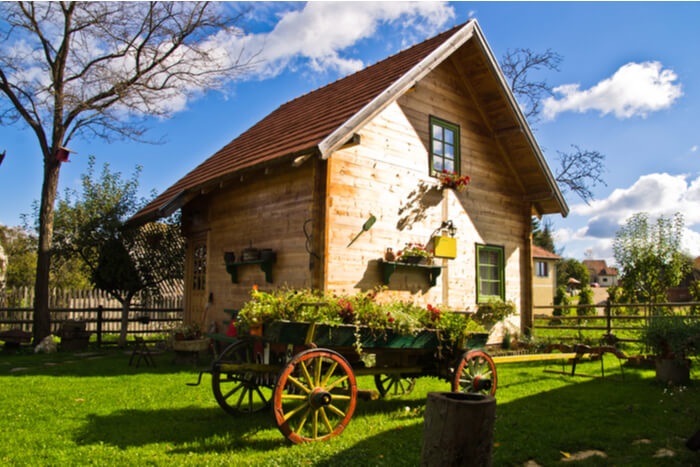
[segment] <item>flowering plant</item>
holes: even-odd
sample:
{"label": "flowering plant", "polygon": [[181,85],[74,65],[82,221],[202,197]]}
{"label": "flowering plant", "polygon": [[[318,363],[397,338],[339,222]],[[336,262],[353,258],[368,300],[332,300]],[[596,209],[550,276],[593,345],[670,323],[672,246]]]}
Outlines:
{"label": "flowering plant", "polygon": [[444,188],[452,188],[456,189],[461,192],[464,191],[471,180],[468,175],[463,176],[459,176],[456,172],[450,172],[446,170],[443,170],[442,173],[438,174],[441,185]]}
{"label": "flowering plant", "polygon": [[397,257],[400,261],[404,257],[411,256],[415,256],[430,257],[434,254],[434,250],[428,251],[424,245],[420,243],[407,243],[405,247],[397,253]]}
{"label": "flowering plant", "polygon": [[[390,330],[403,335],[414,335],[423,329],[433,329],[439,331],[443,339],[450,342],[457,342],[463,337],[471,333],[481,332],[485,330],[470,318],[462,314],[454,313],[446,306],[436,307],[428,304],[426,308],[413,303],[377,297],[377,292],[384,290],[380,289],[352,295],[343,295],[339,296],[314,290],[277,289],[269,293],[261,292],[255,289],[251,291],[251,300],[244,305],[238,315],[236,324],[245,332],[255,325],[281,320],[337,325],[347,324],[358,326],[365,326],[376,332],[384,332]],[[326,306],[303,306],[309,303],[321,303]],[[359,337],[355,347],[360,352]]]}

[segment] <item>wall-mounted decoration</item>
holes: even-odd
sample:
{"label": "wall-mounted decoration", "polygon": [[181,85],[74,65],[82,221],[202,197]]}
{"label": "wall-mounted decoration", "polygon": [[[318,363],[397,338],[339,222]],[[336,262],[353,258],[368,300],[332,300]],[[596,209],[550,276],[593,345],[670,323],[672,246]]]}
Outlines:
{"label": "wall-mounted decoration", "polygon": [[452,259],[456,258],[457,254],[457,239],[452,237],[442,236],[433,237],[434,245],[434,253],[435,257],[445,258]]}
{"label": "wall-mounted decoration", "polygon": [[363,233],[367,231],[373,226],[376,221],[376,217],[372,214],[369,219],[363,224],[362,229],[351,241],[346,247],[350,247]]}

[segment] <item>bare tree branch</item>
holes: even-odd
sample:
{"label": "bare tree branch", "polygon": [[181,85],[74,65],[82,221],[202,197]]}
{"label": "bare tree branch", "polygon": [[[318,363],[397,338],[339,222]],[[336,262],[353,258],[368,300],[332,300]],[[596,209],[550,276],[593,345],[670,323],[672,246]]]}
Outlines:
{"label": "bare tree branch", "polygon": [[542,53],[537,53],[527,48],[518,48],[513,50],[508,49],[502,58],[501,69],[510,82],[511,89],[515,95],[524,107],[525,115],[532,122],[537,121],[541,112],[541,102],[543,98],[553,95],[552,87],[545,80],[537,81],[530,74],[544,69],[552,71],[560,71],[559,66],[563,59],[561,55],[549,49]]}
{"label": "bare tree branch", "polygon": [[0,124],[22,122],[32,128],[40,145],[44,161],[44,176],[39,213],[39,229],[34,330],[35,341],[47,336],[51,328],[48,310],[48,280],[54,209],[60,165],[55,153],[75,137],[126,138],[142,142],[146,129],[144,122],[151,116],[167,117],[182,109],[190,98],[212,89],[220,89],[241,74],[249,71],[255,55],[243,60],[242,47],[236,39],[241,33],[239,26],[246,12],[234,3],[182,2],[2,2],[0,6],[0,34],[5,40],[0,42]]}
{"label": "bare tree branch", "polygon": [[557,159],[559,163],[556,178],[557,182],[564,185],[566,189],[568,189],[577,194],[588,204],[593,198],[592,188],[599,184],[607,186],[602,177],[604,170],[604,162],[605,156],[599,152],[594,150],[583,150],[576,145],[570,145],[576,150],[571,153],[565,153],[557,150],[558,155]]}

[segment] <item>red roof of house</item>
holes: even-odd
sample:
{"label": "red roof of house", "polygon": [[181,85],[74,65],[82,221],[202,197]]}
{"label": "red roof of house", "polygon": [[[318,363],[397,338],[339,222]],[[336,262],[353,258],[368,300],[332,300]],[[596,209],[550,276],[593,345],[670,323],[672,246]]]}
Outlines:
{"label": "red roof of house", "polygon": [[532,245],[532,254],[533,258],[538,258],[557,259],[561,259],[561,256],[555,254],[535,245]]}
{"label": "red roof of house", "polygon": [[618,275],[618,269],[610,267],[608,267],[605,260],[585,260],[581,263],[597,275]]}
{"label": "red roof of house", "polygon": [[219,179],[229,174],[286,156],[313,150],[318,144],[392,84],[425,58],[465,25],[462,24],[355,73],[302,96],[284,104],[221,149],[156,198],[133,217],[137,218],[149,215],[168,204],[181,192]]}

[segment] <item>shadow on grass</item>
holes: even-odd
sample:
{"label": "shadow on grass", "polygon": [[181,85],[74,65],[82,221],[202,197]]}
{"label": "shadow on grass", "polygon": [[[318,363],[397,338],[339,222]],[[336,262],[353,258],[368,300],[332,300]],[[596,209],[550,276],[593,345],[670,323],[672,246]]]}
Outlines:
{"label": "shadow on grass", "polygon": [[[589,450],[598,450],[607,454],[607,458],[594,456],[575,465],[652,465],[676,465],[696,465],[700,457],[687,449],[682,443],[697,430],[700,413],[700,386],[696,380],[685,390],[669,389],[651,379],[640,377],[639,373],[625,372],[625,382],[544,374],[540,379],[543,391],[498,404],[494,438],[493,465],[522,465],[532,458],[541,465],[551,465],[559,463],[563,457],[562,452],[572,453]],[[416,465],[420,462],[423,420],[420,416],[417,421],[409,421],[400,429],[393,429],[374,434],[324,460],[320,465],[336,467],[346,465]],[[518,384],[526,385],[523,389],[531,391],[538,378],[532,378],[532,373],[516,377],[521,371],[516,370],[507,375],[518,381],[500,386],[513,396]],[[653,455],[661,448],[673,450],[674,457],[654,460]],[[567,382],[566,386],[546,390],[559,379]],[[422,399],[418,406],[425,405]]]}
{"label": "shadow on grass", "polygon": [[[171,452],[223,452],[235,449],[249,449],[263,451],[276,448],[288,444],[282,434],[277,432],[271,411],[267,409],[251,415],[230,416],[217,407],[212,408],[188,407],[187,408],[140,410],[124,410],[105,415],[87,414],[87,421],[74,436],[75,442],[80,445],[103,444],[116,446],[122,449],[160,443],[167,443],[177,445]],[[399,400],[386,400],[382,401],[359,401],[354,418],[396,411],[408,406],[412,410],[423,405],[425,401]],[[272,439],[256,439],[257,432],[270,429],[275,430]]]}
{"label": "shadow on grass", "polygon": [[123,410],[107,415],[88,414],[87,421],[74,436],[74,441],[80,445],[103,444],[115,446],[122,449],[160,443],[179,445],[189,445],[183,452],[212,451],[226,451],[239,446],[262,451],[278,447],[284,443],[284,438],[269,440],[260,440],[252,439],[253,435],[259,431],[273,426],[270,412],[266,410],[259,413],[234,418],[227,415],[219,408],[189,407],[185,408],[150,410]]}
{"label": "shadow on grass", "polygon": [[[175,364],[174,352],[166,352],[152,356],[157,366],[148,366],[142,361],[137,369],[136,365],[129,366],[132,350],[121,350],[109,349],[107,350],[92,350],[83,352],[27,355],[0,355],[0,376],[11,376],[18,377],[30,375],[35,375],[81,377],[104,377],[137,374],[155,374],[192,373],[192,382],[196,381],[198,373],[202,370],[210,368],[213,357],[209,356],[200,358],[199,365],[183,365]],[[23,368],[22,370],[10,372],[12,368]]]}

